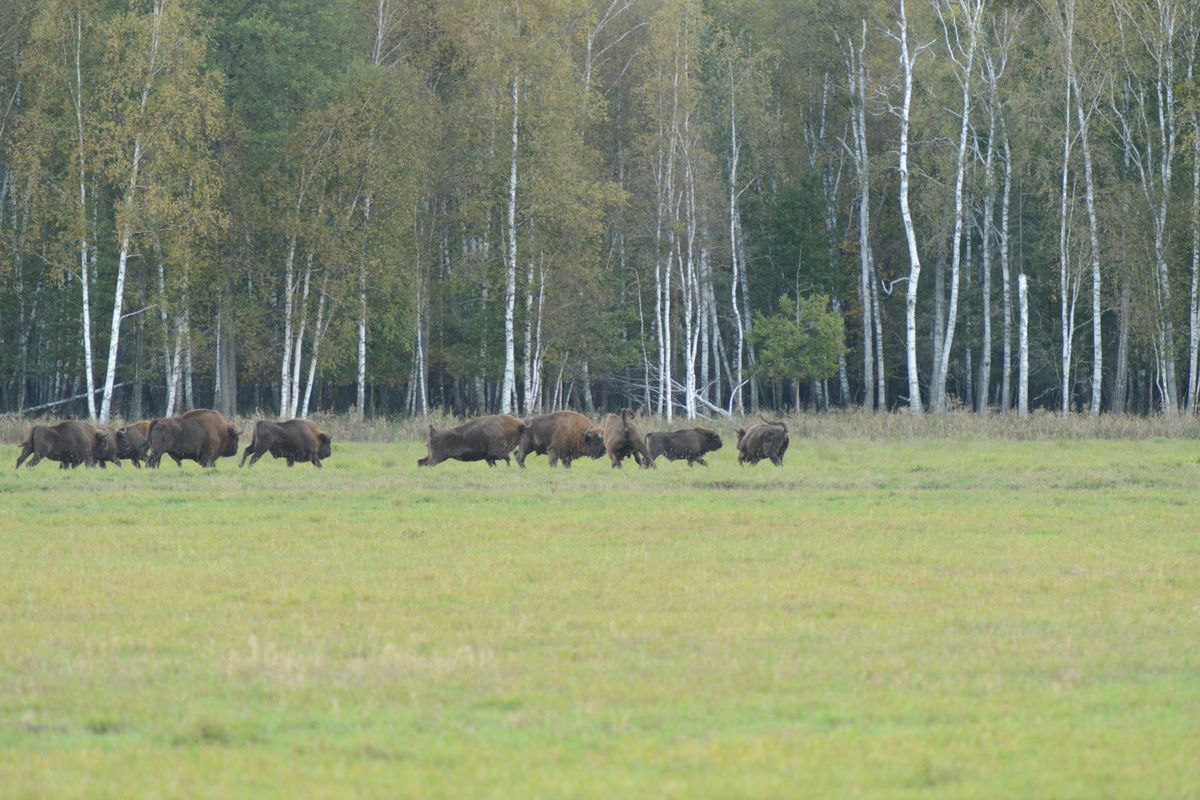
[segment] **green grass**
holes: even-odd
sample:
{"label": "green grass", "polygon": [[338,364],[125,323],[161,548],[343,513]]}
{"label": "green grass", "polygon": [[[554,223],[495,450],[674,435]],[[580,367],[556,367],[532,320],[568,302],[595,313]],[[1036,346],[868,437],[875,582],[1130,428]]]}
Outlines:
{"label": "green grass", "polygon": [[711,456],[709,470],[662,462],[656,472],[613,471],[600,461],[552,472],[540,456],[525,471],[455,463],[418,471],[418,444],[339,445],[323,471],[266,460],[254,468],[132,470],[0,470],[0,795],[7,797],[767,798],[813,797],[1200,797],[1200,450],[1193,441],[794,442],[785,467],[737,468],[731,447]]}

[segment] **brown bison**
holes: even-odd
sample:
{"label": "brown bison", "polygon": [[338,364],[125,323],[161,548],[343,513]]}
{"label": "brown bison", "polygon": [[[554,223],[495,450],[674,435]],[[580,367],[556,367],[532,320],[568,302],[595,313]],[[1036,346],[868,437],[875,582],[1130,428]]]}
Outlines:
{"label": "brown bison", "polygon": [[310,420],[293,419],[282,422],[259,421],[254,430],[251,443],[245,448],[239,467],[245,465],[247,457],[251,457],[250,466],[254,465],[268,451],[274,458],[286,457],[289,468],[297,462],[311,463],[318,468],[322,466],[321,461],[331,456],[331,437]]}
{"label": "brown bison", "polygon": [[21,451],[15,465],[18,469],[32,455],[27,466],[31,468],[44,459],[60,462],[61,469],[80,465],[93,466],[99,459],[116,461],[116,454],[111,449],[113,441],[110,433],[84,421],[70,420],[51,425],[39,425],[32,428],[21,446]]}
{"label": "brown bison", "polygon": [[753,465],[764,459],[768,459],[777,467],[781,466],[789,444],[789,434],[785,422],[772,422],[763,418],[762,422],[754,423],[747,428],[738,430],[737,446],[739,453],[738,459],[739,465],[748,463]]}
{"label": "brown bison", "polygon": [[117,454],[119,458],[130,460],[136,468],[140,468],[142,460],[147,458],[149,447],[148,431],[151,423],[147,421],[141,421],[124,426],[115,432]]}
{"label": "brown bison", "polygon": [[108,462],[120,467],[121,463],[117,440],[115,432],[109,428],[92,425],[96,435],[93,451],[93,460],[95,465],[103,469]]}
{"label": "brown bison", "polygon": [[604,428],[604,442],[605,450],[609,457],[613,468],[620,468],[624,458],[631,456],[643,468],[654,468],[655,464],[642,437],[633,424],[633,418],[637,413],[626,407],[618,414],[609,414],[606,418]]}
{"label": "brown bison", "polygon": [[447,430],[437,431],[431,424],[427,441],[428,455],[418,460],[417,465],[431,467],[449,459],[464,461],[485,461],[492,467],[501,459],[510,464],[509,454],[516,448],[522,433],[527,429],[528,424],[510,414],[484,416]]}
{"label": "brown bison", "polygon": [[214,467],[217,458],[222,457],[236,456],[240,432],[219,413],[208,409],[194,409],[181,415],[153,421],[148,428],[149,447],[148,466],[158,468],[163,455],[169,455],[180,467],[184,459],[194,460],[204,467]]}
{"label": "brown bison", "polygon": [[605,454],[602,431],[594,427],[587,417],[574,411],[561,411],[535,417],[528,421],[526,430],[522,432],[514,455],[518,464],[523,470],[527,454],[548,454],[550,467],[555,467],[560,460],[565,468],[569,468],[572,460],[586,456],[596,459]]}
{"label": "brown bison", "polygon": [[657,432],[648,434],[645,439],[651,459],[663,456],[671,461],[687,459],[689,467],[697,463],[703,466],[708,466],[704,458],[704,454],[718,450],[722,447],[722,440],[716,432],[702,427],[672,432]]}

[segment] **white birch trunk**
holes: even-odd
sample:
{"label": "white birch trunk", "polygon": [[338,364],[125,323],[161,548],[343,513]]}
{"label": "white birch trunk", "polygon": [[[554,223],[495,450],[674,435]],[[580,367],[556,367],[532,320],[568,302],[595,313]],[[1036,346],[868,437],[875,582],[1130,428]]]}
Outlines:
{"label": "white birch trunk", "polygon": [[91,420],[97,418],[96,407],[90,299],[88,228],[86,194],[86,151],[84,133],[81,57],[82,41],[82,10],[77,8],[75,19],[75,47],[74,51],[75,83],[72,99],[75,110],[79,192],[80,256],[80,278],[82,298],[82,339],[88,415]]}
{"label": "white birch trunk", "polygon": [[291,377],[292,351],[293,346],[292,333],[292,322],[294,303],[293,299],[295,290],[294,259],[298,235],[294,232],[290,235],[285,262],[284,295],[284,324],[283,339],[284,349],[281,361],[279,414],[282,419],[290,418]]}
{"label": "white birch trunk", "polygon": [[[956,165],[954,204],[954,227],[951,252],[950,296],[945,334],[942,345],[938,375],[932,390],[933,398],[931,404],[935,412],[945,412],[947,408],[947,376],[957,321],[963,235],[965,218],[963,197],[971,108],[971,88],[978,28],[983,5],[982,0],[958,0],[964,14],[963,21],[967,28],[967,44],[963,49],[955,27],[955,41],[951,40],[950,28],[945,28],[945,40],[952,59],[959,66],[962,95],[961,118]],[[961,52],[961,62],[955,54],[955,49]],[[936,8],[940,9],[941,0],[936,0]]]}
{"label": "white birch trunk", "polygon": [[317,369],[320,347],[324,332],[327,326],[325,319],[326,292],[328,279],[328,271],[323,278],[319,297],[316,321],[314,329],[308,376],[300,412],[300,417],[305,419],[309,416],[311,398]]}
{"label": "white birch trunk", "polygon": [[1028,417],[1029,411],[1028,397],[1029,383],[1029,363],[1028,340],[1029,315],[1028,306],[1028,286],[1027,277],[1024,272],[1019,272],[1018,278],[1019,333],[1018,338],[1018,415],[1022,418]]}
{"label": "white birch trunk", "polygon": [[298,413],[303,353],[303,340],[307,326],[307,313],[314,251],[310,248],[307,254],[305,272],[302,282],[300,305],[300,318],[295,331],[294,342],[292,349],[292,374],[290,378],[291,387],[287,410],[282,416],[286,418],[296,417]]}
{"label": "white birch trunk", "polygon": [[899,0],[899,29],[896,36],[900,44],[900,59],[903,78],[902,90],[903,94],[902,104],[899,111],[899,198],[902,220],[904,226],[910,266],[906,289],[906,345],[909,403],[910,413],[919,414],[923,411],[917,363],[917,330],[916,326],[917,296],[921,266],[913,220],[909,200],[910,178],[908,161],[909,155],[909,130],[914,77],[913,68],[922,48],[918,43],[910,47],[905,0]]}
{"label": "white birch trunk", "polygon": [[999,239],[1003,311],[1003,336],[1000,411],[1005,414],[1010,410],[1012,401],[1012,362],[1011,343],[1013,318],[1011,282],[1009,256],[1010,197],[1012,172],[1011,157],[1011,150],[1006,132],[1004,132],[1002,143],[1004,154],[1004,174],[1001,205],[1001,222]]}
{"label": "white birch trunk", "polygon": [[847,47],[847,74],[851,106],[851,128],[853,144],[853,157],[858,184],[858,230],[860,265],[859,298],[862,309],[862,322],[864,407],[873,410],[877,408],[874,388],[875,374],[874,304],[872,290],[872,255],[870,247],[870,190],[869,159],[866,136],[865,96],[867,85],[865,58],[867,35],[867,22],[862,19],[861,42],[857,50],[851,40]]}
{"label": "white birch trunk", "polygon": [[[365,415],[366,391],[366,358],[368,326],[367,321],[368,304],[367,299],[367,280],[365,254],[360,252],[358,276],[358,292],[359,308],[357,336],[356,393],[356,416],[361,420]],[[364,201],[364,226],[363,235],[365,239],[369,224],[372,198],[368,193]]]}
{"label": "white birch trunk", "polygon": [[159,45],[159,30],[166,0],[155,0],[154,6],[147,80],[141,92],[138,117],[135,123],[134,145],[127,190],[123,203],[125,211],[121,226],[120,244],[107,363],[99,420],[106,423],[109,418],[112,404],[119,344],[127,264],[132,240],[132,217],[137,186],[143,156],[140,126],[144,117],[155,72]]}
{"label": "white birch trunk", "polygon": [[1068,62],[1068,75],[1073,87],[1079,138],[1084,166],[1085,195],[1088,217],[1090,266],[1091,270],[1092,338],[1092,365],[1091,394],[1089,411],[1091,416],[1100,414],[1102,397],[1102,364],[1103,358],[1102,335],[1101,276],[1100,252],[1093,166],[1088,134],[1091,111],[1085,113],[1079,83],[1074,71],[1073,62]]}
{"label": "white birch trunk", "polygon": [[500,402],[500,413],[510,413],[514,410],[515,374],[514,312],[516,291],[517,247],[516,213],[519,105],[519,73],[514,72],[511,94],[512,103],[511,136],[512,145],[509,174],[507,216],[508,257],[506,267],[505,300],[505,360]]}

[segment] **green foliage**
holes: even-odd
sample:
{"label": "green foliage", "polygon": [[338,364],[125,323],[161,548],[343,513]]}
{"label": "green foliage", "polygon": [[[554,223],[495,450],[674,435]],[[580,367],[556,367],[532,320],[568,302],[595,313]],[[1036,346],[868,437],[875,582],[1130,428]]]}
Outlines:
{"label": "green foliage", "polygon": [[844,323],[841,315],[829,310],[829,298],[823,294],[799,298],[794,303],[789,296],[780,297],[778,306],[781,310],[772,315],[758,315],[755,321],[752,338],[758,349],[758,360],[751,370],[756,376],[769,379],[820,380],[834,375],[838,367],[838,357],[845,352],[844,337]]}

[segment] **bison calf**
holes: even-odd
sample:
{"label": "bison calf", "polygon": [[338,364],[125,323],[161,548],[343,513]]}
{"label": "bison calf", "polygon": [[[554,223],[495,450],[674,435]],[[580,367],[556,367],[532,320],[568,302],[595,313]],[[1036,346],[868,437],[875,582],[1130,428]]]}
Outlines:
{"label": "bison calf", "polygon": [[752,424],[747,428],[738,430],[737,447],[739,451],[738,463],[755,465],[760,460],[768,459],[777,467],[781,466],[789,444],[789,433],[785,423],[768,421],[764,418],[762,422]]}
{"label": "bison calf", "polygon": [[417,462],[419,466],[431,467],[450,459],[462,461],[485,461],[493,468],[497,460],[504,460],[507,464],[511,463],[509,455],[517,446],[523,432],[528,428],[528,424],[510,414],[484,416],[447,430],[439,431],[430,425],[427,442],[428,454]]}
{"label": "bison calf", "polygon": [[251,457],[250,466],[254,465],[268,451],[274,458],[286,457],[289,468],[296,462],[308,462],[321,469],[321,461],[331,455],[331,436],[320,430],[316,424],[308,420],[293,419],[282,422],[259,421],[254,430],[251,443],[245,448],[239,467],[245,465],[247,457]]}
{"label": "bison calf", "polygon": [[718,434],[708,428],[699,427],[691,429],[671,432],[659,432],[651,433],[646,436],[646,444],[652,461],[661,455],[671,461],[686,459],[690,467],[696,464],[708,467],[704,458],[704,454],[718,450],[722,447],[722,442]]}
{"label": "bison calf", "polygon": [[572,460],[585,457],[598,458],[605,454],[602,432],[593,426],[586,416],[573,411],[561,411],[535,417],[528,421],[526,430],[522,432],[514,456],[519,466],[524,469],[525,459],[529,454],[548,454],[550,467],[555,467],[560,460],[565,468],[569,468]]}

